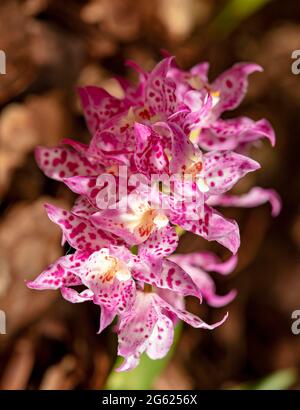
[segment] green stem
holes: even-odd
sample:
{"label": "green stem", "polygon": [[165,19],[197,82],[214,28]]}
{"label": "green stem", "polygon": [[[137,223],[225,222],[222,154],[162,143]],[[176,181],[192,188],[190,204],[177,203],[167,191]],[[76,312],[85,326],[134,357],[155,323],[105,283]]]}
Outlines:
{"label": "green stem", "polygon": [[262,8],[268,3],[273,0],[229,0],[224,7],[211,23],[210,29],[216,32],[225,36],[229,35],[238,25]]}

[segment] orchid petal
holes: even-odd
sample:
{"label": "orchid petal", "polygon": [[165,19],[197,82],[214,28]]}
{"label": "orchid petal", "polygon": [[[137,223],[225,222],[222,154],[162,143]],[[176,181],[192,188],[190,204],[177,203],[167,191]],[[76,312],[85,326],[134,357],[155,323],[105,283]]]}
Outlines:
{"label": "orchid petal", "polygon": [[240,238],[238,225],[235,221],[225,218],[215,210],[209,207],[205,203],[201,210],[195,208],[195,204],[191,204],[191,206],[181,210],[170,209],[170,219],[172,223],[177,224],[186,231],[190,231],[197,235],[201,236],[209,241],[215,240],[230,250],[234,254],[236,253],[240,245]]}
{"label": "orchid petal", "polygon": [[256,141],[262,138],[267,138],[273,147],[275,144],[275,133],[272,127],[268,121],[264,119],[258,121],[254,121],[245,117],[238,118],[225,120],[220,119],[206,127],[203,127],[200,133],[197,141],[202,149],[209,150],[233,150],[244,144]]}
{"label": "orchid petal", "polygon": [[201,293],[199,289],[187,273],[178,265],[172,261],[167,259],[161,260],[150,260],[146,263],[138,258],[135,258],[132,270],[132,273],[135,279],[161,289],[168,289],[186,296],[195,296],[201,300],[202,298]]}
{"label": "orchid petal", "polygon": [[170,78],[167,77],[168,71],[171,63],[174,57],[164,58],[160,63],[159,62],[149,75],[146,83],[145,90],[145,101],[150,107],[154,114],[159,114],[163,113],[167,116],[173,113],[176,107],[177,102],[176,101],[175,91],[176,87],[174,81]]}
{"label": "orchid petal", "polygon": [[71,213],[84,218],[88,218],[94,213],[98,210],[97,209],[91,205],[91,204],[87,198],[83,196],[79,196],[75,201],[75,202],[71,210]]}
{"label": "orchid petal", "polygon": [[45,289],[53,289],[53,290],[61,288],[63,286],[74,286],[82,284],[80,277],[78,275],[81,266],[84,261],[89,255],[87,254],[77,258],[77,254],[71,254],[64,256],[60,257],[57,261],[47,267],[35,280],[31,281],[27,281],[27,286],[32,289],[42,290]]}
{"label": "orchid petal", "polygon": [[256,170],[260,168],[260,165],[255,161],[245,156],[232,152],[209,152],[204,155],[204,179],[209,188],[208,195],[217,195],[225,192],[231,189],[238,181],[240,179],[248,173]]}
{"label": "orchid petal", "polygon": [[165,257],[170,255],[176,250],[178,243],[179,239],[174,228],[168,225],[163,228],[155,230],[149,237],[146,241],[139,246],[139,256],[142,258],[146,258],[150,257],[159,258]]}
{"label": "orchid petal", "polygon": [[39,166],[46,176],[56,180],[61,181],[65,178],[77,175],[92,175],[100,173],[102,167],[98,166],[94,166],[81,154],[70,148],[58,147],[49,148],[43,147],[37,147],[35,153],[36,160]]}
{"label": "orchid petal", "polygon": [[160,306],[165,311],[174,313],[178,318],[184,321],[193,327],[198,328],[202,328],[210,330],[212,330],[217,327],[224,323],[228,316],[228,314],[226,314],[222,320],[218,322],[211,325],[208,324],[195,315],[183,309],[179,309],[169,304],[160,297],[157,295],[154,296],[156,304]]}
{"label": "orchid petal", "polygon": [[95,86],[89,86],[85,87],[79,87],[78,92],[84,112],[85,118],[90,131],[92,135],[99,129],[103,129],[106,122],[115,115],[124,110],[124,105],[122,101],[114,97],[107,92],[103,89]]}
{"label": "orchid petal", "polygon": [[281,201],[280,197],[276,191],[272,189],[265,189],[258,187],[253,187],[249,192],[242,195],[238,196],[227,194],[209,198],[208,202],[213,205],[223,206],[228,207],[243,207],[247,208],[261,205],[267,202],[270,202],[272,210],[272,217],[277,217],[281,210]]}
{"label": "orchid petal", "polygon": [[101,308],[100,319],[100,324],[99,329],[97,333],[99,334],[107,327],[112,323],[117,313],[117,309],[108,309],[104,306],[102,304]]}
{"label": "orchid petal", "polygon": [[170,349],[173,342],[174,334],[174,328],[172,320],[166,316],[161,315],[157,321],[153,329],[152,333],[150,337],[146,351],[147,355],[153,360],[160,359],[166,356],[166,355]]}
{"label": "orchid petal", "polygon": [[232,271],[236,263],[236,257],[234,256],[224,263],[221,263],[215,255],[211,253],[193,252],[195,253],[180,255],[181,254],[172,255],[170,259],[181,266],[191,278],[198,288],[209,305],[215,307],[220,307],[232,301],[236,295],[236,291],[234,290],[230,291],[227,295],[220,296],[216,294],[215,284],[209,274],[200,268],[202,267],[200,266],[207,265],[209,269],[217,271],[224,274],[230,273],[228,270]]}
{"label": "orchid petal", "polygon": [[81,303],[87,301],[91,301],[93,298],[93,293],[91,290],[87,289],[79,293],[74,289],[66,287],[62,287],[60,290],[62,295],[64,299],[72,303]]}
{"label": "orchid petal", "polygon": [[44,204],[49,217],[52,221],[60,226],[63,232],[64,237],[72,247],[90,252],[94,251],[111,244],[116,243],[116,239],[109,233],[101,230],[92,225],[89,219],[83,218],[61,208],[48,204]]}
{"label": "orchid petal", "polygon": [[262,72],[262,67],[256,64],[250,63],[238,63],[231,68],[224,72],[211,84],[211,88],[213,92],[219,93],[219,102],[215,105],[214,109],[214,113],[217,117],[223,112],[228,110],[232,110],[238,106],[244,97],[246,93],[248,85],[248,76],[252,73],[258,71]]}

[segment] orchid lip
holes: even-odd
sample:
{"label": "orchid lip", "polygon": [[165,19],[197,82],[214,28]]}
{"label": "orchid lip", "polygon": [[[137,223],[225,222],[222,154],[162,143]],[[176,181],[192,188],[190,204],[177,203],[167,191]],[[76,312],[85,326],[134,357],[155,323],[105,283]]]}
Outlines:
{"label": "orchid lip", "polygon": [[131,232],[137,235],[142,238],[147,239],[153,231],[157,229],[161,229],[167,226],[169,222],[168,217],[164,213],[158,212],[157,208],[153,208],[147,203],[141,203],[132,210],[133,212],[128,213],[122,217],[122,221],[127,227]]}
{"label": "orchid lip", "polygon": [[197,183],[196,181],[198,189],[203,193],[205,193],[209,191],[209,187],[206,182],[204,178],[199,176],[197,176]]}
{"label": "orchid lip", "polygon": [[93,253],[88,260],[88,271],[89,275],[94,275],[99,278],[102,283],[111,283],[115,278],[121,281],[125,281],[131,279],[131,273],[127,265],[116,257],[110,255],[108,248],[102,248],[101,250]]}
{"label": "orchid lip", "polygon": [[159,213],[154,217],[153,222],[156,226],[159,229],[163,228],[168,225],[169,221],[168,217],[166,215]]}

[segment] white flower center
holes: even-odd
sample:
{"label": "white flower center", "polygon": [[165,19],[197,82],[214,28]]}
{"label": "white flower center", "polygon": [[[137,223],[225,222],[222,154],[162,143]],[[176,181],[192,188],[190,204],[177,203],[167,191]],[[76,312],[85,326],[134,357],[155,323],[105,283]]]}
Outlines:
{"label": "white flower center", "polygon": [[123,220],[122,220],[129,230],[136,235],[145,241],[155,229],[160,229],[166,226],[169,222],[168,217],[155,208],[151,208],[147,201],[143,202],[137,200],[137,202],[130,205],[132,211],[123,216]]}
{"label": "white flower center", "polygon": [[159,229],[163,228],[168,225],[169,221],[168,217],[165,215],[160,213],[156,213],[158,214],[154,217],[153,222],[156,226],[158,230]]}
{"label": "white flower center", "polygon": [[205,193],[209,191],[209,187],[203,175],[203,164],[202,157],[195,155],[190,158],[190,166],[186,169],[185,174],[191,175],[195,180],[198,188],[202,193]]}
{"label": "white flower center", "polygon": [[199,190],[203,193],[205,193],[209,191],[209,187],[206,182],[204,178],[200,176],[197,176],[196,179],[196,183]]}
{"label": "white flower center", "polygon": [[90,277],[93,276],[98,279],[103,283],[112,283],[115,277],[120,281],[125,281],[131,278],[131,273],[128,267],[124,262],[117,258],[110,255],[108,250],[110,249],[104,248],[99,251],[95,252],[89,257],[88,264],[88,273]]}
{"label": "white flower center", "polygon": [[220,92],[218,91],[213,91],[212,93],[211,91],[212,101],[212,107],[214,107],[219,103],[220,99]]}

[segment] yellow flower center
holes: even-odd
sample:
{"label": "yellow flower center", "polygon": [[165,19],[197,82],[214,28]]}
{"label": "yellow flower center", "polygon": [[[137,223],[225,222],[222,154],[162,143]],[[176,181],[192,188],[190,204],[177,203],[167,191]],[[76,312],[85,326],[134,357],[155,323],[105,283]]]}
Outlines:
{"label": "yellow flower center", "polygon": [[189,135],[189,138],[192,143],[196,143],[199,137],[201,130],[201,128],[195,128],[197,129],[192,130]]}

